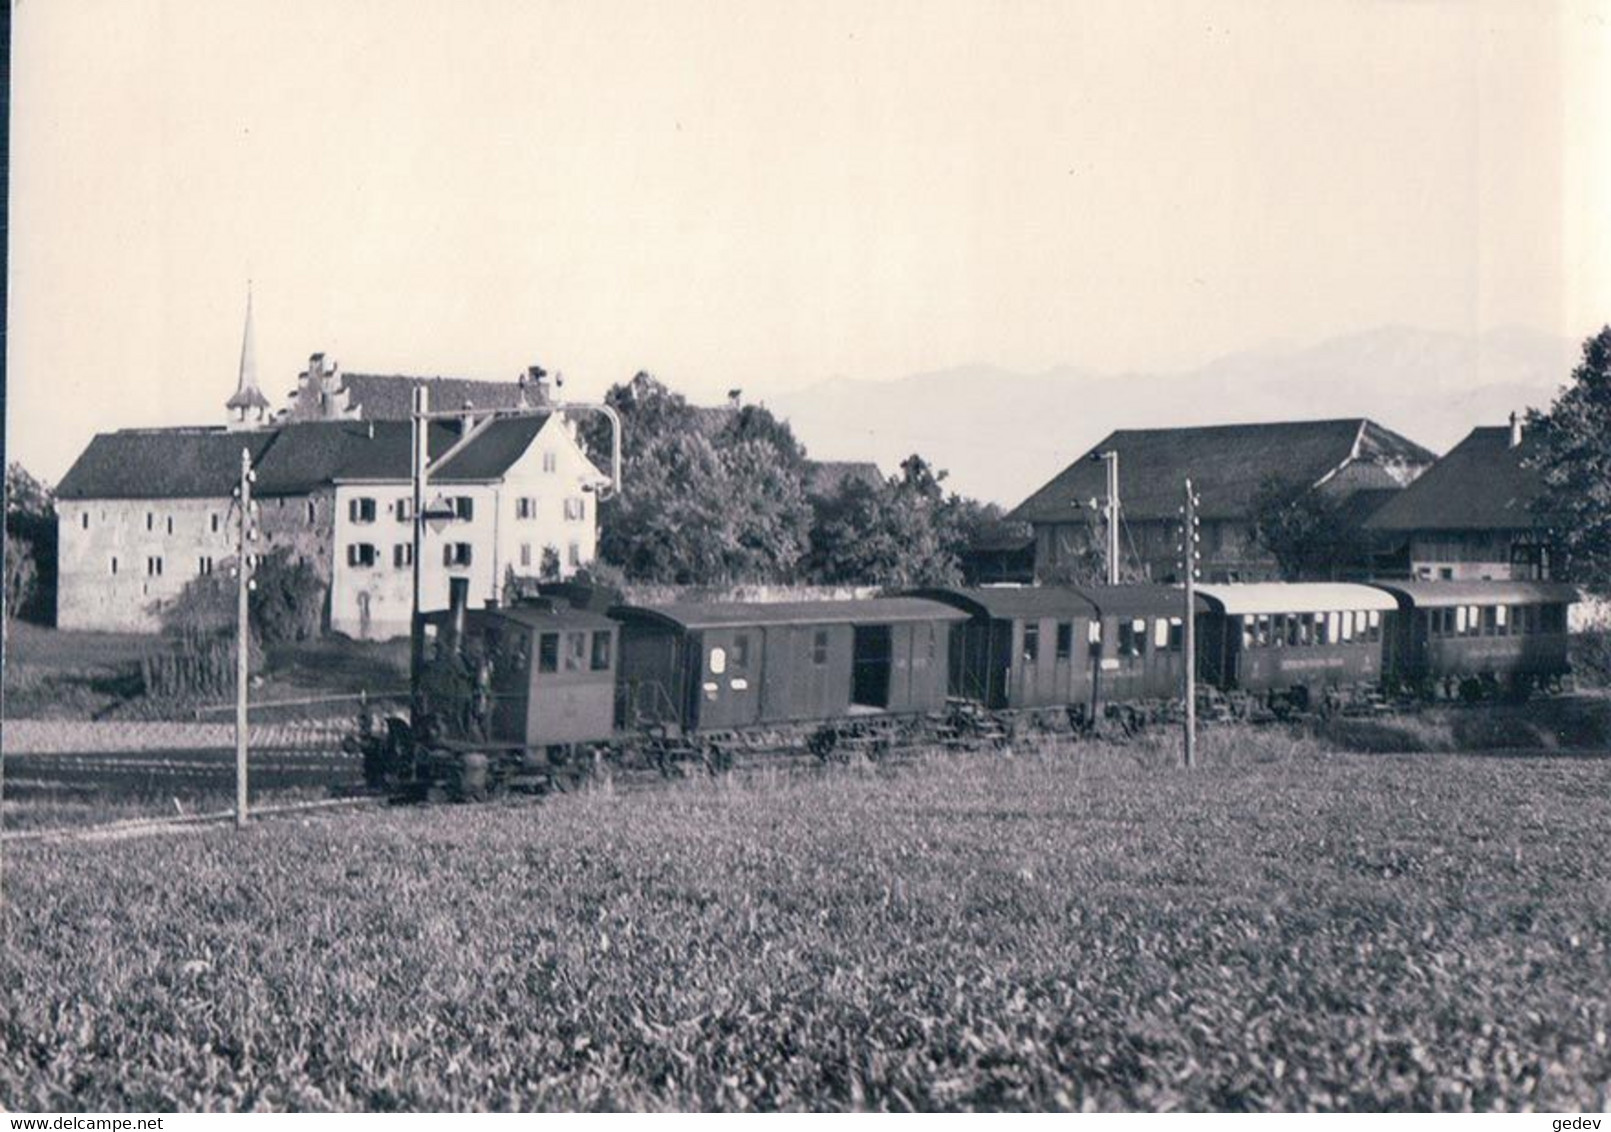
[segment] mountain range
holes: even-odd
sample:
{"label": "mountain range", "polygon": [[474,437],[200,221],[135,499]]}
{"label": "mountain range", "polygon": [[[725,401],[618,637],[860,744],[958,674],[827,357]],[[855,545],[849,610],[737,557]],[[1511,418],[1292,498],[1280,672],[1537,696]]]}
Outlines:
{"label": "mountain range", "polygon": [[1030,374],[978,363],[885,381],[837,377],[767,399],[768,408],[788,419],[814,459],[876,461],[888,475],[913,451],[948,472],[950,489],[1013,507],[1113,429],[1366,416],[1436,451],[1447,451],[1474,426],[1504,424],[1510,412],[1548,406],[1578,360],[1579,345],[1523,328],[1502,328],[1473,337],[1390,325],[1301,348],[1280,347],[1237,353],[1182,372],[1105,374],[1068,365]]}

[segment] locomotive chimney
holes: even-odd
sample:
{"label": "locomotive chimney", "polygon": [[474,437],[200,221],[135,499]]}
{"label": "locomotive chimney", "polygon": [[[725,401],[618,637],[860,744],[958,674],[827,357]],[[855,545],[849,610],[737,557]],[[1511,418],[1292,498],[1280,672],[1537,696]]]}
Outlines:
{"label": "locomotive chimney", "polygon": [[1521,445],[1523,429],[1522,420],[1519,414],[1512,411],[1509,416],[1509,439],[1508,446],[1513,449]]}
{"label": "locomotive chimney", "polygon": [[449,594],[451,650],[454,655],[461,655],[465,633],[469,586],[469,579],[456,577],[449,580]]}

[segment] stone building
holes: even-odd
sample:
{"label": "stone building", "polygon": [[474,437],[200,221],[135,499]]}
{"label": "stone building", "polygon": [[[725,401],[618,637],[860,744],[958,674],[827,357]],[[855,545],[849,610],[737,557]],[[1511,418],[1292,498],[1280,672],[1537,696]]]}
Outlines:
{"label": "stone building", "polygon": [[[552,386],[535,366],[516,383],[351,375],[315,353],[289,410],[265,425],[268,404],[257,386],[249,306],[239,381],[228,403],[228,427],[124,430],[95,436],[57,488],[59,539],[58,625],[71,629],[154,631],[187,584],[234,559],[239,518],[235,495],[243,448],[252,462],[260,554],[285,553],[313,567],[327,588],[324,621],[335,631],[366,638],[407,634],[412,597],[411,410],[414,387],[430,388],[433,408],[465,408],[459,419],[434,421],[429,431],[428,500],[454,509],[454,518],[428,523],[422,565],[425,609],[445,606],[450,577],[469,578],[472,605],[499,599],[509,576],[564,578],[592,561],[596,551],[596,490],[607,480],[582,451],[573,421],[552,405]],[[498,418],[487,409],[529,407],[531,415]]]}

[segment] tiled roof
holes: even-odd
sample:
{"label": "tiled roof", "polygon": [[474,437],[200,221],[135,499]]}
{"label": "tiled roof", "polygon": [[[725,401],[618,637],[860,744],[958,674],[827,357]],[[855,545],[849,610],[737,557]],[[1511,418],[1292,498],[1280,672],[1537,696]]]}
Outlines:
{"label": "tiled roof", "polygon": [[429,390],[429,406],[434,411],[458,410],[468,400],[477,410],[520,407],[523,390],[519,383],[443,377],[414,377],[403,375],[380,375],[343,372],[342,381],[349,395],[348,405],[359,409],[361,418],[367,421],[409,420],[412,412],[412,390],[421,385]]}
{"label": "tiled roof", "polygon": [[124,430],[96,436],[59,483],[56,496],[63,499],[115,498],[227,498],[238,483],[241,448],[249,450],[255,464],[274,439],[274,433],[262,431],[229,432],[222,429]]}
{"label": "tiled roof", "polygon": [[1520,446],[1510,448],[1508,427],[1482,427],[1473,430],[1464,440],[1405,489],[1383,505],[1364,524],[1366,531],[1403,532],[1422,530],[1509,530],[1531,528],[1535,522],[1529,508],[1544,486],[1538,472],[1523,465],[1533,447],[1525,438]]}
{"label": "tiled roof", "polygon": [[462,450],[454,454],[432,473],[432,478],[467,481],[489,480],[501,477],[513,463],[521,457],[551,417],[545,415],[538,417],[513,417],[493,421]]}
{"label": "tiled roof", "polygon": [[1245,518],[1261,485],[1273,474],[1312,485],[1355,455],[1365,460],[1426,466],[1436,459],[1432,453],[1404,437],[1364,418],[1166,429],[1120,430],[1112,433],[1012,511],[1008,519],[1035,522],[1077,522],[1083,517],[1080,508],[1105,495],[1105,467],[1095,456],[1111,449],[1119,452],[1119,494],[1124,516],[1133,521],[1174,519],[1181,504],[1185,478],[1191,477],[1201,501],[1199,512],[1204,519]]}
{"label": "tiled roof", "polygon": [[[60,498],[213,498],[229,496],[238,479],[240,448],[251,450],[258,494],[271,497],[307,494],[341,480],[409,480],[411,473],[411,425],[406,420],[300,422],[267,429],[231,432],[220,429],[133,430],[97,435],[57,487]],[[495,421],[443,467],[432,471],[432,479],[455,482],[496,479],[522,454],[547,417]],[[455,422],[433,422],[428,445],[432,459],[438,459],[461,439]]]}

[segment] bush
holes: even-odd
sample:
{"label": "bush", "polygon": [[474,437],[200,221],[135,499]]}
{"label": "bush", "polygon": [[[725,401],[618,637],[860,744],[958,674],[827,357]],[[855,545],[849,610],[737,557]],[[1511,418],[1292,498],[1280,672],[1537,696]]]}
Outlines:
{"label": "bush", "polygon": [[1602,688],[1611,687],[1611,630],[1600,628],[1572,634],[1569,645],[1571,665],[1579,687]]}

